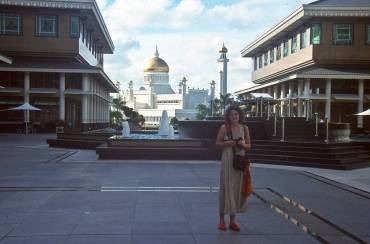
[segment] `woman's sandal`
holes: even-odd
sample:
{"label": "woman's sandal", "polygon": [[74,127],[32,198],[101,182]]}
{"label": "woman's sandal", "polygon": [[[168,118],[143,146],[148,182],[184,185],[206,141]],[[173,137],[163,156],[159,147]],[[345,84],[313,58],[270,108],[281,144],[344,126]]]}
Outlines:
{"label": "woman's sandal", "polygon": [[226,223],[222,222],[218,224],[218,228],[221,230],[226,230],[227,229],[225,224]]}
{"label": "woman's sandal", "polygon": [[240,231],[240,227],[236,224],[235,223],[231,223],[229,226],[229,228],[235,231]]}

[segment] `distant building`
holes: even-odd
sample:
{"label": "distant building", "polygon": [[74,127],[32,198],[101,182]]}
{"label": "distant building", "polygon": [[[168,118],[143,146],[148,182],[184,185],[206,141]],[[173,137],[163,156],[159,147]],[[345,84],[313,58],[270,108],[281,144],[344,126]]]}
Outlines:
{"label": "distant building", "polygon": [[241,50],[242,57],[248,57],[253,59],[252,81],[257,85],[236,92],[237,95],[244,95],[249,100],[251,93],[268,93],[275,99],[281,99],[281,103],[273,108],[280,116],[304,117],[308,114],[311,118],[316,111],[321,119],[327,118],[332,122],[345,122],[350,123],[352,133],[361,133],[365,130],[370,130],[370,120],[366,117],[346,117],[348,115],[364,111],[370,107],[370,23],[370,2],[362,0],[322,0],[303,5],[250,44]]}
{"label": "distant building", "polygon": [[[137,111],[145,117],[146,125],[155,126],[159,125],[162,113],[163,110],[167,110],[169,118],[174,117],[180,120],[183,120],[187,118],[194,119],[197,112],[196,108],[198,104],[202,103],[208,106],[210,101],[215,98],[215,81],[211,81],[209,90],[189,88],[186,83],[187,81],[184,76],[179,82],[178,91],[175,92],[169,83],[169,66],[163,59],[159,58],[157,47],[153,58],[149,59],[144,69],[144,76],[142,86],[137,90],[133,90],[133,82],[129,81],[128,86],[128,90],[122,91],[123,98],[126,102],[126,106],[130,107]],[[223,45],[223,47],[222,52],[226,53],[227,49]],[[227,66],[226,65],[224,71],[227,75]],[[225,75],[225,82],[220,84],[225,84],[227,76]],[[226,59],[226,54],[224,54],[224,58]],[[218,62],[224,62],[223,60]]]}
{"label": "distant building", "polygon": [[16,1],[0,1],[0,86],[5,88],[0,90],[0,109],[2,110],[18,106],[27,102],[43,111],[31,112],[29,117],[22,112],[14,112],[2,111],[0,118],[0,128],[5,129],[22,128],[21,124],[26,118],[30,118],[30,123],[38,129],[42,121],[65,120],[69,127],[81,131],[85,131],[109,126],[109,93],[117,93],[118,89],[103,71],[103,54],[113,54],[114,46],[97,4],[94,0],[78,0],[74,1],[56,0],[43,1],[23,0]]}

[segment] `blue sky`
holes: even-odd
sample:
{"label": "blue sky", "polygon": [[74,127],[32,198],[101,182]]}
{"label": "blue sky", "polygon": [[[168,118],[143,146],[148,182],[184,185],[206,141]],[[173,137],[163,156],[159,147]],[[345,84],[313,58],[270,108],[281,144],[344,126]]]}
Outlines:
{"label": "blue sky", "polygon": [[162,59],[166,61],[170,69],[169,76],[172,87],[176,92],[181,78],[185,76],[188,80],[187,84],[190,88],[209,89],[209,81],[214,80],[218,83],[219,66],[216,60],[219,56],[218,50],[224,43],[228,50],[227,56],[229,60],[228,67],[228,92],[231,93],[252,86],[251,75],[252,61],[248,58],[241,58],[240,51],[269,29],[302,5],[313,1],[298,0],[294,1],[278,0],[189,0],[96,0],[100,8],[115,46],[115,53],[111,55],[105,55],[104,67],[106,72],[112,80],[121,82],[121,89],[126,90],[131,79],[134,83],[134,89],[139,89],[143,81],[143,69],[146,63],[154,54],[156,44]]}

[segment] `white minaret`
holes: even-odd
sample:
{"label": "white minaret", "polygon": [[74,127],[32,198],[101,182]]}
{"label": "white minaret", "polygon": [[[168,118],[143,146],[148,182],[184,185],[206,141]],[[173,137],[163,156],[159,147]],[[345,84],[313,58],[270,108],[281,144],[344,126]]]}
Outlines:
{"label": "white minaret", "polygon": [[215,98],[215,84],[216,84],[214,80],[213,79],[210,83],[210,100],[214,100]]}
{"label": "white minaret", "polygon": [[223,44],[222,48],[219,49],[219,53],[221,54],[219,59],[217,59],[217,60],[219,64],[220,77],[219,88],[219,93],[222,95],[226,95],[227,93],[227,64],[229,60],[228,58],[227,60],[226,54],[228,51],[228,49]]}
{"label": "white minaret", "polygon": [[134,83],[133,83],[131,79],[128,83],[129,85],[129,102],[132,103],[134,99],[133,86]]}
{"label": "white minaret", "polygon": [[184,77],[181,79],[182,87],[183,85],[182,90],[182,109],[186,109],[187,108],[186,91],[186,81],[187,81],[185,77]]}

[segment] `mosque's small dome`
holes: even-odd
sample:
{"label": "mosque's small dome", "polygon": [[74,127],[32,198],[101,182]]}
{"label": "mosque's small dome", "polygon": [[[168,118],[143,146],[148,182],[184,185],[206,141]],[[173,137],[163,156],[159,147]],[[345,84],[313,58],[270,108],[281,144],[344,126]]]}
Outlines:
{"label": "mosque's small dome", "polygon": [[228,50],[224,45],[223,43],[223,46],[219,49],[219,53],[223,53],[221,52],[227,53],[228,51]]}

